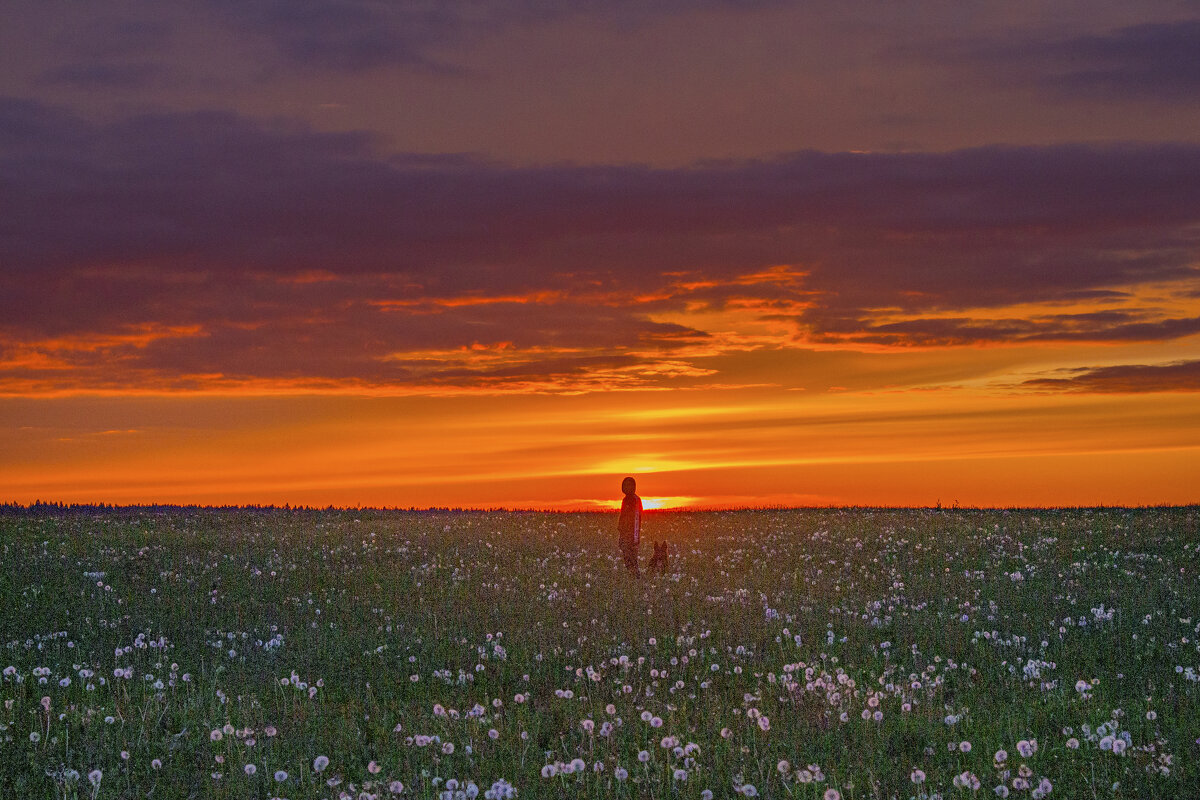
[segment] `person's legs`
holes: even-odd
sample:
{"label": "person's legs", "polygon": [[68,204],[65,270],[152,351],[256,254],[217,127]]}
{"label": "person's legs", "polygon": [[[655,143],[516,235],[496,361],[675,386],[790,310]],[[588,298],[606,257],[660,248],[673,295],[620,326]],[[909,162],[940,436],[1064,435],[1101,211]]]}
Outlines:
{"label": "person's legs", "polygon": [[638,564],[638,556],[637,549],[631,546],[626,546],[622,548],[622,553],[625,564],[630,573],[636,577],[640,577],[640,572]]}

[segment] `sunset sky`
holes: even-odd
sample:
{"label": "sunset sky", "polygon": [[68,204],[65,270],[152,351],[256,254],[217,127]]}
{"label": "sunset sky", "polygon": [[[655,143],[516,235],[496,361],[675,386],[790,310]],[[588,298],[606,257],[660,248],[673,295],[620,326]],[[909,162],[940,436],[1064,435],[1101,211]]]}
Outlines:
{"label": "sunset sky", "polygon": [[1200,502],[1200,5],[1196,2],[777,2],[770,0],[422,0],[7,1],[0,36],[0,501],[608,508],[629,473],[649,506],[1154,504]]}

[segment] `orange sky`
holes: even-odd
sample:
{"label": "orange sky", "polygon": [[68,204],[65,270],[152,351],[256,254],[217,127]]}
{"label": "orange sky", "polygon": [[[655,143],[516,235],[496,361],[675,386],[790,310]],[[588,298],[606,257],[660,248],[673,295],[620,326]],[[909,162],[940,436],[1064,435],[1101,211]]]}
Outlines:
{"label": "orange sky", "polygon": [[68,15],[41,0],[10,0],[0,41],[0,501],[610,508],[629,474],[650,506],[1193,504],[1200,429],[1200,117],[1196,8],[1170,0],[880,4],[475,2],[442,0],[432,15],[421,4],[310,0],[305,14],[279,14],[275,0],[75,4]]}
{"label": "orange sky", "polygon": [[3,399],[3,462],[0,478],[10,500],[54,499],[70,502],[274,503],[278,504],[586,508],[613,502],[622,476],[635,475],[647,504],[717,506],[864,504],[881,505],[1069,505],[1186,503],[1195,501],[1194,466],[1200,453],[1200,406],[1189,392],[1110,394],[1012,391],[1010,377],[1001,373],[966,386],[899,387],[828,391],[751,388],[599,392],[570,395],[509,394],[481,396],[467,392],[454,397],[325,395],[164,395]]}

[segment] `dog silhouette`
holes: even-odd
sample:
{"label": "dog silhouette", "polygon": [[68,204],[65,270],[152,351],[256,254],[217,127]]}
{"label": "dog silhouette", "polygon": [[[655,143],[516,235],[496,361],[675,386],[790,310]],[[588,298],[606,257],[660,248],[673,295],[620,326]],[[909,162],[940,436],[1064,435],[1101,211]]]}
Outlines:
{"label": "dog silhouette", "polygon": [[653,546],[653,554],[648,566],[648,571],[654,574],[660,574],[665,573],[667,567],[668,553],[668,546],[666,542],[656,542]]}

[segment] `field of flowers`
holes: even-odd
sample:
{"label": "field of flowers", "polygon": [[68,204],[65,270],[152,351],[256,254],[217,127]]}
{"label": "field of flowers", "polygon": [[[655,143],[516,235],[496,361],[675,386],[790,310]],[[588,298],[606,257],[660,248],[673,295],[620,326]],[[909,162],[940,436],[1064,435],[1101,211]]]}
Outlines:
{"label": "field of flowers", "polygon": [[666,574],[634,580],[625,573],[616,552],[614,515],[582,514],[249,510],[125,510],[0,514],[0,797],[455,798],[665,798],[1200,797],[1200,508],[1033,511],[923,510],[818,510],[647,514],[643,557],[657,539],[673,548]]}

